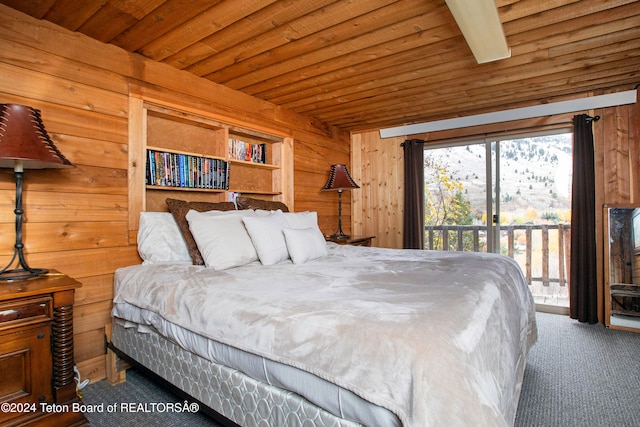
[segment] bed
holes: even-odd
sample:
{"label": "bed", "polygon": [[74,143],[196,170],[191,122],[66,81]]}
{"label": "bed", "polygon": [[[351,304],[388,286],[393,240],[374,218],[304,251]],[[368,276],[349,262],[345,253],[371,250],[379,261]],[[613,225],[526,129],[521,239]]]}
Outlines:
{"label": "bed", "polygon": [[[535,306],[519,265],[509,258],[496,254],[387,249],[340,245],[325,242],[313,212],[290,213],[280,210],[244,209],[224,211],[186,205],[177,216],[164,213],[144,213],[141,217],[138,244],[144,263],[116,270],[111,345],[237,425],[256,426],[402,426],[406,427],[470,425],[513,426],[529,348],[536,340]],[[204,265],[194,265],[184,233],[183,214]]]}

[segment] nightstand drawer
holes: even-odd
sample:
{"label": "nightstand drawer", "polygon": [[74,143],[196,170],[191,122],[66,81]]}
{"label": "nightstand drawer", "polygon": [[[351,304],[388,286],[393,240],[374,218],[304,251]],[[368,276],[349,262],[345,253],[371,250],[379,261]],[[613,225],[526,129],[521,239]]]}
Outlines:
{"label": "nightstand drawer", "polygon": [[348,243],[353,246],[367,246],[367,247],[371,246],[371,243],[372,237],[362,237],[364,238],[352,239],[352,241]]}
{"label": "nightstand drawer", "polygon": [[20,326],[51,320],[52,318],[52,307],[53,299],[47,295],[43,297],[30,298],[15,300],[8,302],[0,303],[0,331]]}
{"label": "nightstand drawer", "polygon": [[371,240],[376,236],[347,236],[349,237],[339,239],[332,236],[325,236],[325,239],[328,241],[343,245],[360,246],[371,246]]}

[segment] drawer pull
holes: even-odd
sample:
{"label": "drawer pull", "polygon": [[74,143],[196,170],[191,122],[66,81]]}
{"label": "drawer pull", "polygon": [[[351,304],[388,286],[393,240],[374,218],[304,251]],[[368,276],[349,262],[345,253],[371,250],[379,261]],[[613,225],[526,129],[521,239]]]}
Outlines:
{"label": "drawer pull", "polygon": [[43,339],[45,337],[44,333],[39,333],[37,336],[38,339]]}

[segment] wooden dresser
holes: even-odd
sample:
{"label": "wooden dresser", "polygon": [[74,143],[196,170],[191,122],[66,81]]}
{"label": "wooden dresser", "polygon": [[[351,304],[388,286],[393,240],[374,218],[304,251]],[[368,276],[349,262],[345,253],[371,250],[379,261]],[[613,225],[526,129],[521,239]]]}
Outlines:
{"label": "wooden dresser", "polygon": [[69,426],[86,425],[87,421],[80,409],[81,402],[77,396],[74,378],[73,315],[74,292],[81,284],[68,276],[52,270],[48,274],[31,279],[0,282],[0,426]]}

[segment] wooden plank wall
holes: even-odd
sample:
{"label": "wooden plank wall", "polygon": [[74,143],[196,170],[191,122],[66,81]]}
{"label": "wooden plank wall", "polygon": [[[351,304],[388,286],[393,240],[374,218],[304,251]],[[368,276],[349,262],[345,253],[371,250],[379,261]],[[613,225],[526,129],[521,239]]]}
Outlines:
{"label": "wooden plank wall", "polygon": [[[326,234],[332,234],[337,229],[338,217],[338,196],[336,191],[320,191],[328,180],[331,164],[345,164],[350,165],[350,157],[349,141],[338,139],[332,141],[296,140],[294,151],[295,155],[294,168],[295,183],[294,188],[295,211],[317,211],[320,229]],[[347,233],[351,233],[351,196],[349,191],[344,191],[343,196],[342,210],[343,230]]]}
{"label": "wooden plank wall", "polygon": [[381,140],[377,131],[352,135],[352,149],[351,158],[353,167],[350,174],[361,188],[351,191],[352,203],[352,223],[354,234],[359,235],[373,235],[377,237],[371,242],[373,246],[392,248],[402,248],[403,210],[403,194],[404,180],[402,143],[405,138],[393,138]]}
{"label": "wooden plank wall", "polygon": [[[374,234],[382,237],[373,241],[375,246],[401,248],[403,200],[402,191],[392,191],[402,186],[403,153],[399,147],[404,138],[381,139],[376,131],[352,135],[352,174],[358,180],[366,182],[362,192],[354,191],[352,223],[354,234]],[[596,187],[597,221],[595,233],[598,246],[598,285],[601,322],[604,321],[603,295],[604,277],[603,265],[604,249],[602,205],[619,203],[640,205],[640,101],[635,104],[592,111],[591,115],[600,115],[602,119],[594,123],[594,146],[596,158]],[[511,123],[411,136],[429,142],[494,132],[500,129],[527,129],[543,126],[547,129],[551,127],[565,127],[571,122],[573,113],[559,116],[526,120]]]}
{"label": "wooden plank wall", "polygon": [[[337,210],[337,194],[320,192],[332,163],[349,163],[349,135],[316,120],[298,115],[257,99],[98,42],[43,21],[38,21],[0,4],[0,103],[15,103],[29,105],[41,110],[44,123],[55,144],[76,167],[63,170],[29,170],[25,172],[24,203],[26,218],[24,237],[30,266],[57,269],[72,276],[84,284],[76,295],[74,314],[75,359],[83,378],[98,380],[105,376],[104,327],[110,321],[114,269],[139,262],[136,248],[129,243],[128,211],[128,96],[131,84],[150,87],[175,102],[210,109],[221,117],[255,123],[258,127],[282,129],[294,138],[294,204],[296,210],[317,210],[322,231],[333,232]],[[0,265],[9,263],[14,243],[14,224],[15,186],[11,170],[0,170]],[[346,224],[350,223],[350,209],[343,212]]]}
{"label": "wooden plank wall", "polygon": [[603,215],[604,211],[603,206],[615,206],[616,204],[640,206],[640,99],[634,104],[595,110],[592,115],[598,115],[602,118],[593,124],[596,174],[596,206],[600,208],[596,212],[596,239],[598,243],[598,261],[597,268],[598,274],[599,314],[599,321],[604,322],[604,260],[605,231]]}
{"label": "wooden plank wall", "polygon": [[593,124],[597,174],[596,179],[598,205],[631,204],[640,204],[640,100],[633,104],[597,110],[593,113],[602,118]]}

